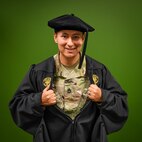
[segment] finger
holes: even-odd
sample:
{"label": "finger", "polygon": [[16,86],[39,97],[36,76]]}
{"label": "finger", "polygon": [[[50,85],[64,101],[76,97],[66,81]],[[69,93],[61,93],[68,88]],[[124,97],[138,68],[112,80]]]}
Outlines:
{"label": "finger", "polygon": [[93,84],[91,84],[90,87],[94,88],[98,85]]}
{"label": "finger", "polygon": [[49,105],[57,104],[56,103],[56,97],[51,97],[53,98],[49,98],[46,104]]}
{"label": "finger", "polygon": [[49,99],[51,100],[48,101],[54,102],[52,103],[56,102],[56,97],[55,96]]}
{"label": "finger", "polygon": [[48,99],[51,98],[56,97],[54,93],[53,93],[46,95],[47,100]]}
{"label": "finger", "polygon": [[88,97],[90,99],[95,102],[102,102],[102,98],[103,100],[102,96],[101,91],[97,93],[91,92],[89,92]]}
{"label": "finger", "polygon": [[94,100],[95,99],[95,95],[92,95],[91,92],[88,96],[89,99]]}
{"label": "finger", "polygon": [[91,84],[89,88],[91,89],[95,89],[99,87],[98,86],[93,84]]}
{"label": "finger", "polygon": [[90,93],[91,92],[95,89],[90,87],[90,88],[88,89]]}
{"label": "finger", "polygon": [[43,96],[47,96],[54,93],[54,91],[52,90],[44,90],[43,92]]}
{"label": "finger", "polygon": [[43,92],[48,91],[50,86],[51,85],[47,85],[44,89]]}
{"label": "finger", "polygon": [[50,101],[48,102],[47,102],[42,105],[47,106],[48,106],[56,104],[56,101]]}
{"label": "finger", "polygon": [[47,106],[54,105],[56,104],[56,101],[53,101],[49,103],[48,102]]}
{"label": "finger", "polygon": [[94,95],[94,92],[90,91],[89,90],[87,94],[90,96]]}
{"label": "finger", "polygon": [[46,91],[46,93],[47,95],[52,94],[55,92],[53,90],[50,90]]}
{"label": "finger", "polygon": [[93,86],[95,87],[90,87],[88,90],[91,92],[96,93],[101,89],[97,86]]}
{"label": "finger", "polygon": [[90,95],[91,95],[91,92],[88,90],[87,94]]}

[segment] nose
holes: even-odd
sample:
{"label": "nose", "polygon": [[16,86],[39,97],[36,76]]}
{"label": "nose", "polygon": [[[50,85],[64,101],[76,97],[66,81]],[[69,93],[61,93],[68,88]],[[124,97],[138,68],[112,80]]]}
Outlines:
{"label": "nose", "polygon": [[71,46],[72,48],[73,44],[72,38],[69,38],[67,44],[70,48]]}

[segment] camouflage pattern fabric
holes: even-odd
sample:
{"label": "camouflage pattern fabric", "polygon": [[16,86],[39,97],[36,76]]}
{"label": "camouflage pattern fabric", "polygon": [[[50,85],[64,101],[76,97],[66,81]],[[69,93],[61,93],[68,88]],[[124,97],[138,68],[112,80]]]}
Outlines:
{"label": "camouflage pattern fabric", "polygon": [[56,73],[54,83],[54,89],[57,99],[57,106],[65,112],[69,117],[73,119],[75,118],[78,113],[79,115],[80,110],[84,105],[86,101],[87,97],[87,90],[89,86],[90,83],[88,78],[86,76],[85,78],[86,65],[86,61],[84,58],[83,64],[81,69],[78,69],[78,64],[77,64],[70,68],[68,68],[62,65],[59,60],[58,55],[57,53],[54,57],[56,66]]}

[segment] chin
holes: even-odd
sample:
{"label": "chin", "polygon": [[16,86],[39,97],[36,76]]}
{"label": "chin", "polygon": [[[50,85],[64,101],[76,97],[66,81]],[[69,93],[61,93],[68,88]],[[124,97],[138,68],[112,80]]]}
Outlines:
{"label": "chin", "polygon": [[71,53],[67,53],[65,56],[68,58],[72,58],[77,56],[76,55]]}

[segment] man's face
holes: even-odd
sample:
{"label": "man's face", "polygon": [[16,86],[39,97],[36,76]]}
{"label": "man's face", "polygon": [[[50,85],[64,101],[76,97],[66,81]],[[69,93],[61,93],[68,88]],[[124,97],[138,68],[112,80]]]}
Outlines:
{"label": "man's face", "polygon": [[74,30],[62,30],[54,34],[54,41],[58,44],[58,48],[60,53],[60,56],[63,56],[65,58],[75,58],[79,53],[81,49],[84,42],[85,36],[86,35],[82,33],[82,32]]}

